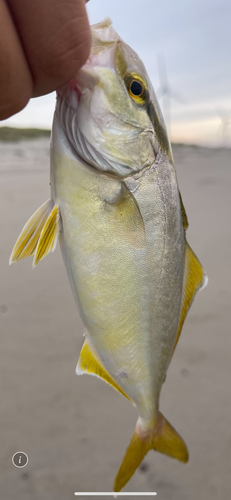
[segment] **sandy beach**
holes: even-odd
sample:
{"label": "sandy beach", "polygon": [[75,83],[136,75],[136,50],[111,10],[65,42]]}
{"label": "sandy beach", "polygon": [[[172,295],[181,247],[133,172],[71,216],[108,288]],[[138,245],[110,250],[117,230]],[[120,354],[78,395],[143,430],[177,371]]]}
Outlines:
{"label": "sandy beach", "polygon": [[[0,500],[72,500],[76,491],[112,491],[113,482],[133,432],[137,418],[136,409],[122,396],[97,378],[85,375],[81,377],[75,376],[75,369],[83,341],[83,327],[69,285],[59,247],[32,271],[32,258],[25,259],[9,267],[8,262],[13,245],[24,224],[37,208],[49,198],[49,138],[13,142],[0,142],[0,193],[1,217],[0,264],[1,268],[0,307]],[[189,449],[190,459],[187,466],[155,452],[150,451],[124,491],[156,492],[158,500],[226,500],[230,497],[231,481],[231,269],[230,251],[231,247],[230,215],[231,211],[231,149],[213,149],[189,146],[174,146],[173,151],[180,189],[189,220],[188,241],[206,270],[209,280],[208,287],[198,294],[187,318],[161,394],[160,409],[185,440]],[[29,458],[28,465],[21,469],[12,465],[12,456],[18,451],[25,452]]]}

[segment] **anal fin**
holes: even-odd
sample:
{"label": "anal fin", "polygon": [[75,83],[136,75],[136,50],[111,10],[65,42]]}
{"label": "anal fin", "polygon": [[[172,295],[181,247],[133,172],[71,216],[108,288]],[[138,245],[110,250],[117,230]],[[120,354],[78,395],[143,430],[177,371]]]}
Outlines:
{"label": "anal fin", "polygon": [[100,360],[97,355],[88,344],[87,340],[85,340],[80,355],[76,369],[76,374],[81,375],[85,373],[88,374],[94,375],[102,379],[109,384],[115,389],[128,399],[130,399],[117,383],[114,380],[103,366]]}

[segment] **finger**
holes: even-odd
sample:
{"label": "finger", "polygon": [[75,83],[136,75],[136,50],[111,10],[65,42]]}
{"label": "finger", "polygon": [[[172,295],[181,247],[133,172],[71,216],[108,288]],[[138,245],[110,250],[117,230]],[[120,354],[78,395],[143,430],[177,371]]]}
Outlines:
{"label": "finger", "polygon": [[0,17],[1,21],[0,38],[0,120],[5,119],[21,110],[27,103],[32,94],[32,80],[18,36],[13,24],[7,7],[3,0],[0,0]]}
{"label": "finger", "polygon": [[85,7],[85,0],[8,0],[15,23],[18,29],[27,59],[29,63],[34,82],[34,88],[33,95],[38,96],[50,92],[59,87],[71,79],[88,58],[91,43],[90,30]]}

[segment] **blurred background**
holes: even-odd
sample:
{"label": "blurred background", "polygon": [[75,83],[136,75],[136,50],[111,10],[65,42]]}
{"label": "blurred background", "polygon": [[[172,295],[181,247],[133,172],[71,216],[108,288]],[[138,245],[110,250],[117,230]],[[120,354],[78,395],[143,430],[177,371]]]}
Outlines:
{"label": "blurred background", "polygon": [[[231,146],[231,94],[230,90],[231,74],[230,45],[230,26],[231,6],[229,0],[178,0],[174,2],[167,0],[159,2],[151,0],[119,0],[115,1],[101,0],[91,0],[87,5],[91,25],[98,22],[107,16],[111,17],[115,28],[123,39],[138,53],[145,64],[158,96],[170,131],[170,135],[173,142],[193,143],[212,146]],[[23,111],[1,123],[16,127],[28,127],[50,128],[55,101],[55,93],[42,97],[33,99]]]}
{"label": "blurred background", "polygon": [[[166,417],[183,437],[189,448],[190,460],[187,466],[160,454],[150,452],[127,486],[125,491],[156,492],[161,500],[222,500],[230,497],[231,479],[231,407],[230,388],[231,366],[231,273],[230,254],[231,242],[230,223],[231,201],[231,98],[230,24],[231,4],[227,1],[201,0],[123,1],[91,0],[87,6],[91,24],[109,16],[121,37],[138,52],[145,64],[161,104],[173,146],[174,159],[180,188],[189,221],[188,241],[206,270],[209,280],[207,288],[198,294],[188,315],[161,394],[160,408]],[[83,327],[72,296],[59,248],[32,271],[32,259],[25,259],[9,268],[8,263],[10,253],[18,235],[26,221],[49,196],[49,135],[55,103],[55,94],[32,100],[23,111],[0,124],[11,129],[0,128],[0,277],[0,498],[6,500],[66,500],[74,498],[74,491],[111,491],[115,476],[135,427],[137,416],[135,408],[124,398],[95,377],[75,375],[75,369],[83,341]],[[12,455],[18,451],[26,452],[30,461],[24,469],[16,469],[12,463]]]}

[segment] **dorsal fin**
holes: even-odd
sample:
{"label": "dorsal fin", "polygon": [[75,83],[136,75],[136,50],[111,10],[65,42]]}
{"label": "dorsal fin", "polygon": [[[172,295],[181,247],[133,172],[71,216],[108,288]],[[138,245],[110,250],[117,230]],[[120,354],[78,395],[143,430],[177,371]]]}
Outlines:
{"label": "dorsal fin", "polygon": [[197,292],[198,291],[207,285],[208,279],[199,261],[194,253],[186,241],[185,244],[185,262],[183,283],[182,294],[181,309],[179,322],[177,334],[173,351],[172,356],[176,346],[180,335],[185,318],[190,307]]}
{"label": "dorsal fin", "polygon": [[130,399],[117,383],[114,380],[103,366],[98,356],[88,344],[87,340],[85,340],[80,355],[76,369],[76,374],[81,375],[85,373],[97,376],[105,381],[113,387],[128,399]]}
{"label": "dorsal fin", "polygon": [[57,243],[58,236],[60,231],[59,224],[59,219],[60,217],[58,205],[55,205],[52,210],[44,225],[41,233],[39,238],[35,253],[33,262],[33,266],[36,266],[38,262],[51,252],[55,250]]}
{"label": "dorsal fin", "polygon": [[54,251],[57,243],[57,239],[59,232],[59,210],[58,206],[53,204],[52,200],[47,200],[30,218],[22,230],[15,244],[10,257],[9,264],[16,262],[23,258],[34,255],[33,267],[34,266],[51,251]]}

